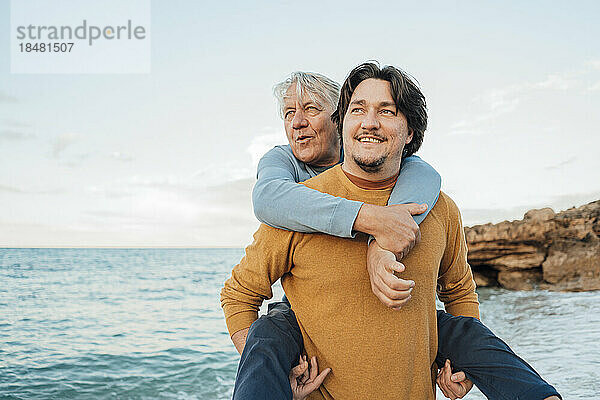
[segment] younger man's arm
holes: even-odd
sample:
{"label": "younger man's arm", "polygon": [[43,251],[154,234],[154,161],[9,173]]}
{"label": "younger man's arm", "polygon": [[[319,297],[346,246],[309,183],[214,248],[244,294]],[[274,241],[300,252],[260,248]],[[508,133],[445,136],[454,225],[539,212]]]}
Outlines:
{"label": "younger man's arm", "polygon": [[[400,261],[420,240],[420,231],[417,223],[421,222],[436,203],[439,196],[441,185],[441,177],[431,166],[415,155],[403,159],[400,175],[388,202],[387,208],[398,207],[406,207],[399,210],[401,219],[396,219],[380,211],[381,207],[373,206],[365,204],[361,211],[372,212],[375,217],[386,218],[376,223],[376,227],[387,232],[397,232],[395,236],[390,235],[371,233],[377,240],[369,240],[369,247],[367,253],[367,265],[373,294],[386,306],[398,310],[410,300],[410,291],[414,286],[414,282],[400,279],[394,274],[403,272],[405,267]],[[393,205],[412,201],[427,203],[426,209],[416,204],[407,204],[403,206]],[[387,227],[394,223],[394,228]]]}
{"label": "younger man's arm", "polygon": [[480,319],[478,297],[475,291],[476,287],[470,266],[467,262],[467,247],[460,213],[457,206],[448,196],[444,195],[444,204],[448,223],[446,248],[439,269],[437,291],[438,297],[445,305],[446,311],[455,316],[465,316]]}

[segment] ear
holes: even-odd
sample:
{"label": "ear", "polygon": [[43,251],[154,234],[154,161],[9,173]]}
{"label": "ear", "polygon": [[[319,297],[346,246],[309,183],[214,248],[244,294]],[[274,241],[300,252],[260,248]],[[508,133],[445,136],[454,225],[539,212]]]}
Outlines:
{"label": "ear", "polygon": [[409,128],[408,130],[408,134],[405,143],[405,145],[410,143],[412,141],[413,137],[413,130]]}

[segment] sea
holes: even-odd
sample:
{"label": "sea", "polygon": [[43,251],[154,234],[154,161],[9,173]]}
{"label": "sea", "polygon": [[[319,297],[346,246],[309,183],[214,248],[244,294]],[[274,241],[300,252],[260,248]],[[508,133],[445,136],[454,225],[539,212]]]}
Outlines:
{"label": "sea", "polygon": [[[219,293],[232,268],[242,257],[244,249],[0,249],[0,399],[230,399],[239,357],[229,339],[219,301]],[[543,291],[514,292],[496,288],[479,288],[482,320],[528,362],[567,399],[600,399],[600,292],[567,293]],[[485,399],[475,387],[465,399]],[[281,299],[282,287],[276,286],[274,299]]]}

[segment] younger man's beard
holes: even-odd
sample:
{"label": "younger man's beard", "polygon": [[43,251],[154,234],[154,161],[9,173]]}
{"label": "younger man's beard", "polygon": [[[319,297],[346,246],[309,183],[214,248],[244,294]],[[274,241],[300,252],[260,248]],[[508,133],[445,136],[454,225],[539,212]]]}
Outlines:
{"label": "younger man's beard", "polygon": [[387,155],[382,155],[379,159],[373,160],[363,160],[357,157],[358,156],[353,156],[355,163],[364,171],[368,173],[375,173],[381,170],[383,165],[387,158]]}

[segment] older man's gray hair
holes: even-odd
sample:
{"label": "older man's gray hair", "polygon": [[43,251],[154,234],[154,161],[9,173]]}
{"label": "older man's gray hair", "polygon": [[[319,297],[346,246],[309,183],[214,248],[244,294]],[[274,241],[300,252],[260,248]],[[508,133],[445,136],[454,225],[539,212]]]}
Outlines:
{"label": "older man's gray hair", "polygon": [[297,97],[302,100],[304,93],[319,106],[330,108],[332,112],[336,109],[340,93],[340,85],[336,82],[323,75],[316,73],[295,71],[287,79],[275,85],[273,90],[276,100],[277,98],[280,115],[283,118],[284,99],[287,91],[292,85],[296,84],[296,89]]}

